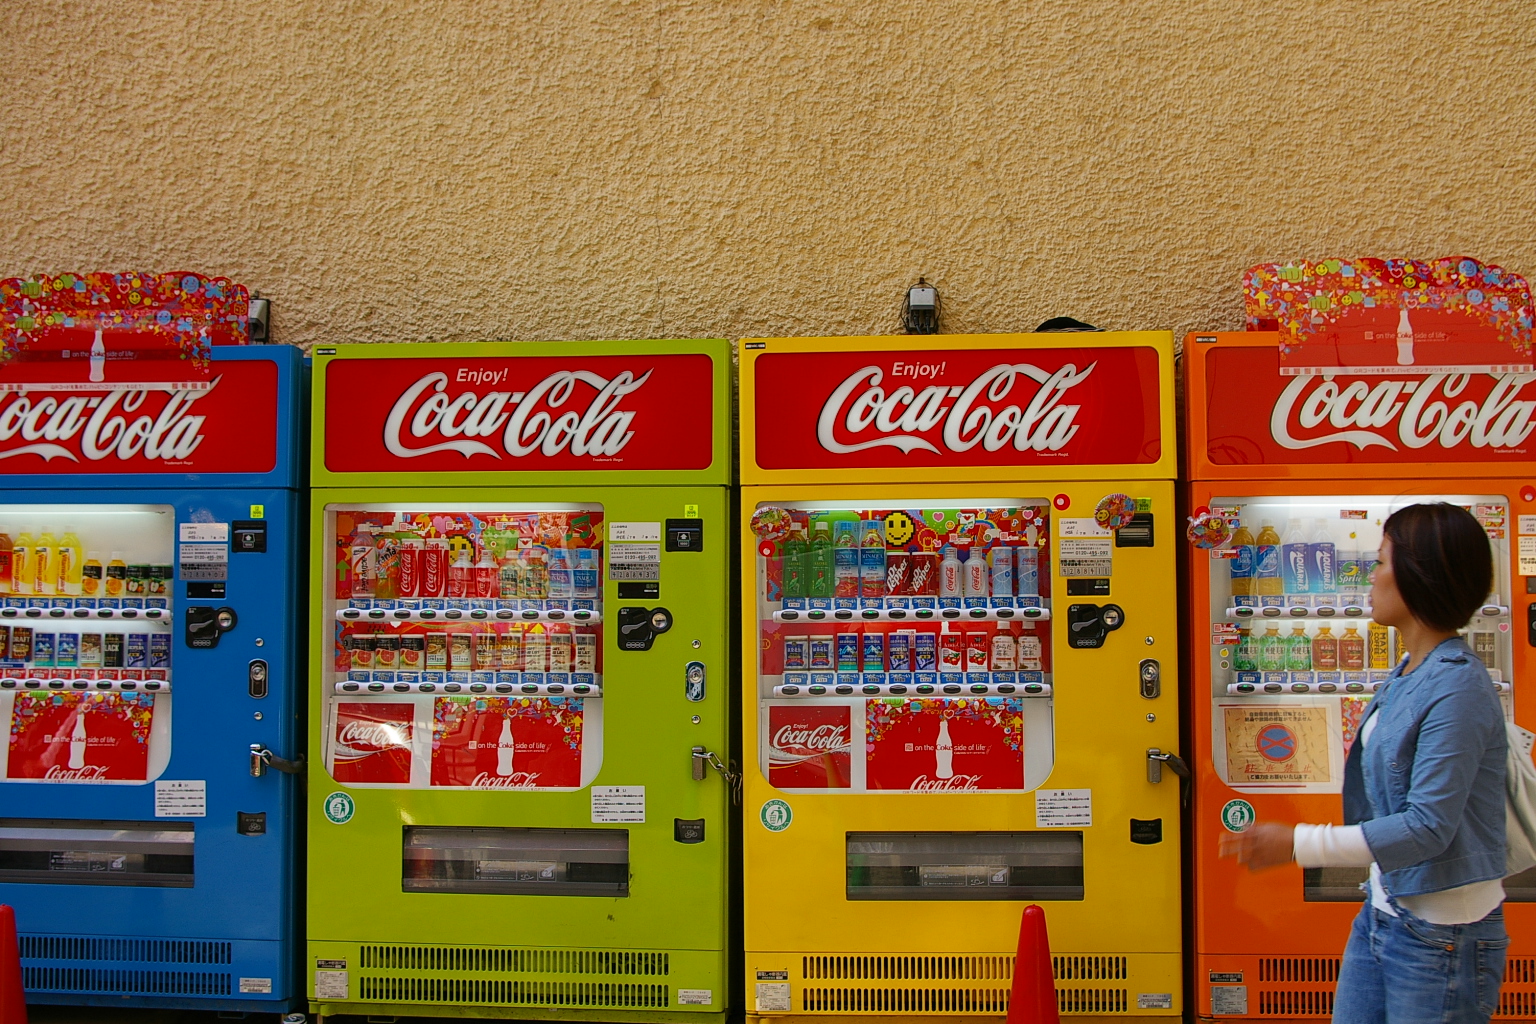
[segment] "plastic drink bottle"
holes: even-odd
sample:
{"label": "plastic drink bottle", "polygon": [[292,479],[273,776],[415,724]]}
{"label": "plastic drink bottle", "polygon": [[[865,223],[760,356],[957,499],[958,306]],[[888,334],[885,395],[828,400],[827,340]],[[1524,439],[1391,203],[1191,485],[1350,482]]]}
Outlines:
{"label": "plastic drink bottle", "polygon": [[964,564],[964,570],[962,578],[962,592],[965,597],[986,597],[988,590],[988,568],[984,553],[979,547],[972,547]]}
{"label": "plastic drink bottle", "polygon": [[1347,670],[1360,670],[1365,668],[1365,638],[1359,635],[1354,625],[1348,625],[1339,640],[1339,662],[1342,669]]}
{"label": "plastic drink bottle", "polygon": [[939,570],[939,582],[938,593],[941,598],[958,598],[962,596],[963,584],[963,569],[955,547],[951,545],[945,545],[942,549]]}
{"label": "plastic drink bottle", "polygon": [[515,598],[519,596],[519,583],[520,573],[518,561],[514,551],[507,549],[503,554],[498,564],[497,577],[497,597],[504,599]]}
{"label": "plastic drink bottle", "polygon": [[935,745],[935,754],[936,758],[935,775],[936,779],[948,779],[954,776],[952,763],[953,755],[953,743],[949,733],[948,720],[941,718],[939,730]]}
{"label": "plastic drink bottle", "polygon": [[1311,643],[1302,624],[1294,626],[1292,634],[1286,638],[1285,669],[1295,671],[1304,671],[1312,668],[1312,660]]}
{"label": "plastic drink bottle", "polygon": [[1252,671],[1258,668],[1255,642],[1250,627],[1239,627],[1239,640],[1234,653],[1234,668],[1239,671]]}
{"label": "plastic drink bottle", "polygon": [[1237,529],[1233,532],[1231,546],[1235,554],[1229,561],[1229,571],[1232,596],[1251,596],[1255,594],[1256,550],[1253,536],[1245,524],[1240,521]]}
{"label": "plastic drink bottle", "polygon": [[13,571],[14,546],[8,527],[0,527],[0,595],[8,595],[13,593],[14,580]]}
{"label": "plastic drink bottle", "polygon": [[104,580],[104,569],[99,552],[90,551],[81,567],[81,593],[87,596],[98,596],[102,592]]}
{"label": "plastic drink bottle", "polygon": [[569,549],[562,547],[549,548],[547,564],[548,597],[554,599],[568,599],[574,595],[574,579],[569,560]]}
{"label": "plastic drink bottle", "polygon": [[803,525],[797,522],[792,525],[788,536],[783,543],[781,552],[783,593],[786,598],[803,598],[807,596],[807,584],[809,552]]}
{"label": "plastic drink bottle", "polygon": [[463,547],[448,569],[447,576],[446,596],[450,598],[465,598],[471,595],[473,569],[468,549]]}
{"label": "plastic drink bottle", "polygon": [[1285,658],[1285,640],[1280,634],[1277,625],[1269,625],[1266,632],[1259,642],[1258,663],[1259,668],[1266,671],[1280,670],[1284,668]]}
{"label": "plastic drink bottle", "polygon": [[1307,547],[1308,557],[1307,568],[1311,593],[1333,596],[1338,591],[1337,568],[1337,549],[1326,519],[1320,517],[1315,519],[1314,528]]}
{"label": "plastic drink bottle", "polygon": [[833,596],[835,581],[835,560],[829,524],[826,520],[819,520],[814,525],[809,554],[808,597],[829,598]]}
{"label": "plastic drink bottle", "polygon": [[17,595],[25,596],[34,593],[35,573],[35,536],[32,528],[24,528],[14,541],[12,552],[12,592]]}
{"label": "plastic drink bottle", "polygon": [[866,520],[861,523],[860,547],[858,551],[860,579],[860,593],[864,598],[877,599],[886,596],[887,553],[884,523],[878,520]]}
{"label": "plastic drink bottle", "polygon": [[1321,670],[1334,670],[1339,668],[1339,647],[1338,638],[1332,635],[1330,627],[1325,624],[1320,627],[1318,634],[1312,641],[1312,660],[1315,667]]}
{"label": "plastic drink bottle", "polygon": [[1371,586],[1371,578],[1378,563],[1378,550],[1361,550],[1360,555],[1361,581],[1360,588],[1362,595],[1366,595],[1367,601]]}
{"label": "plastic drink bottle", "polygon": [[[1015,581],[1018,596],[1022,599],[1039,597],[1039,562],[1038,531],[1036,527],[1031,526],[1026,529],[1026,544],[1017,548],[1016,555]],[[1030,603],[1025,600],[1020,603]]]}
{"label": "plastic drink bottle", "polygon": [[107,597],[122,597],[126,586],[127,568],[122,551],[114,550],[104,572],[104,592]]}
{"label": "plastic drink bottle", "polygon": [[855,522],[844,520],[834,522],[834,596],[840,598],[855,598],[859,595],[860,583],[859,551],[855,536]]}
{"label": "plastic drink bottle", "polygon": [[989,553],[991,594],[995,597],[1012,597],[1014,588],[1014,566],[1013,549],[999,542]]}
{"label": "plastic drink bottle", "polygon": [[499,571],[496,562],[492,559],[489,547],[482,549],[481,557],[476,563],[473,570],[474,596],[478,598],[490,598],[496,596]]}
{"label": "plastic drink bottle", "polygon": [[1309,592],[1308,545],[1306,536],[1298,519],[1290,519],[1281,548],[1281,559],[1283,586],[1284,592],[1288,595],[1305,594]]}
{"label": "plastic drink bottle", "polygon": [[1280,568],[1280,539],[1271,520],[1266,519],[1261,522],[1261,529],[1256,539],[1255,552],[1255,590],[1258,595],[1279,595],[1285,592]]}
{"label": "plastic drink bottle", "polygon": [[56,593],[61,595],[80,596],[82,589],[81,575],[82,555],[80,538],[73,526],[66,526],[65,531],[58,544],[56,559],[57,566]]}
{"label": "plastic drink bottle", "polygon": [[550,596],[551,582],[550,567],[548,558],[549,550],[542,545],[532,545],[524,553],[527,559],[522,572],[523,582],[523,597],[542,600]]}
{"label": "plastic drink bottle", "polygon": [[600,573],[597,549],[591,548],[582,548],[577,550],[577,562],[574,572],[575,596],[579,598],[594,598],[598,596],[600,587]]}
{"label": "plastic drink bottle", "polygon": [[1336,573],[1338,593],[1353,601],[1363,592],[1365,571],[1361,561],[1360,554],[1352,537],[1336,549],[1337,567]]}
{"label": "plastic drink bottle", "polygon": [[39,596],[49,596],[55,594],[57,581],[57,539],[50,529],[46,528],[38,537],[33,552],[34,576],[33,593]]}
{"label": "plastic drink bottle", "polygon": [[374,537],[368,529],[362,528],[355,534],[350,551],[351,583],[351,597],[372,597],[375,593],[375,577],[374,573],[375,545]]}

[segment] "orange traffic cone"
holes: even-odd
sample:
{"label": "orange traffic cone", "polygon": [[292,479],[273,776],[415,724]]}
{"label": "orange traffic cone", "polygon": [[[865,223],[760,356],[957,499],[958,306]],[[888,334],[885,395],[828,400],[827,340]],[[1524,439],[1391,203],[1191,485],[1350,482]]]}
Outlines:
{"label": "orange traffic cone", "polygon": [[0,1024],[27,1024],[27,1015],[16,933],[14,909],[7,905],[0,905]]}
{"label": "orange traffic cone", "polygon": [[1023,910],[1006,1024],[1060,1024],[1056,992],[1044,910],[1033,903]]}

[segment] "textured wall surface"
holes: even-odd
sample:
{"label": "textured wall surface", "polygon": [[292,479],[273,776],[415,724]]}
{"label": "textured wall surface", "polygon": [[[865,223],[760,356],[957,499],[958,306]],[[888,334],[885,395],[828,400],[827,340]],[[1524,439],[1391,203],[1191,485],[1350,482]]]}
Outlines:
{"label": "textured wall surface", "polygon": [[1297,257],[1473,255],[1536,276],[1536,4],[1174,0],[944,3],[927,0],[548,0],[265,0],[6,0],[0,86],[0,276],[93,269],[194,270],[234,277],[274,299],[275,340],[290,342],[893,333],[903,289],[923,273],[943,290],[947,331],[1011,331],[1066,313],[1114,328],[1238,328],[1240,272],[1255,262]]}

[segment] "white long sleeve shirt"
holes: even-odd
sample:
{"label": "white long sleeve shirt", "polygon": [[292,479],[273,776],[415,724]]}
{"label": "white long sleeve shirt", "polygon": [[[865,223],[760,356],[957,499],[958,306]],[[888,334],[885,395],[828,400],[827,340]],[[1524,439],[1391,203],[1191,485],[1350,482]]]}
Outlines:
{"label": "white long sleeve shirt", "polygon": [[[1381,882],[1381,874],[1359,824],[1346,826],[1298,824],[1293,832],[1293,857],[1300,866],[1309,868],[1362,866],[1369,865],[1371,902],[1376,909],[1393,916],[1398,916],[1388,899]],[[1501,879],[1493,879],[1417,896],[1398,896],[1397,901],[1413,915],[1435,924],[1448,925],[1465,924],[1481,920],[1500,905],[1505,895]],[[1373,713],[1363,725],[1356,742],[1366,744],[1377,723]]]}

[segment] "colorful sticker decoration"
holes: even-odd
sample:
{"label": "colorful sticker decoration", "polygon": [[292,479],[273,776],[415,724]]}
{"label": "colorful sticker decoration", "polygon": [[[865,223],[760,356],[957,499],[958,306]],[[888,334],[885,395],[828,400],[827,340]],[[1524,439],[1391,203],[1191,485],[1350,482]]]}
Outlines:
{"label": "colorful sticker decoration", "polygon": [[1095,507],[1094,520],[1101,527],[1115,531],[1129,523],[1136,512],[1136,503],[1134,499],[1122,493],[1112,493],[1101,498]]}
{"label": "colorful sticker decoration", "polygon": [[754,535],[761,540],[773,540],[788,534],[793,521],[791,513],[783,508],[772,506],[764,506],[755,511],[750,520],[750,527]]}
{"label": "colorful sticker decoration", "polygon": [[205,364],[211,345],[249,344],[249,294],[244,285],[185,271],[162,274],[112,273],[62,274],[0,280],[0,364],[47,341],[50,335],[64,330],[77,337],[83,332],[101,331],[109,349],[125,347],[110,340],[114,335],[133,334],[132,347],[179,350],[179,358]]}
{"label": "colorful sticker decoration", "polygon": [[1232,527],[1228,519],[1215,515],[1207,510],[1189,518],[1186,533],[1187,537],[1197,549],[1215,549],[1223,547],[1229,542],[1232,536]]}

